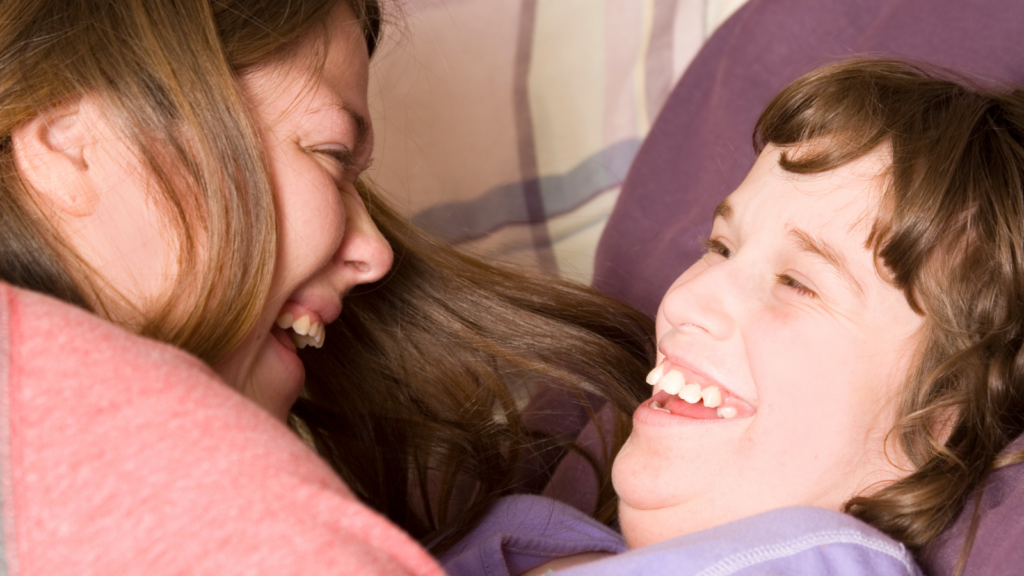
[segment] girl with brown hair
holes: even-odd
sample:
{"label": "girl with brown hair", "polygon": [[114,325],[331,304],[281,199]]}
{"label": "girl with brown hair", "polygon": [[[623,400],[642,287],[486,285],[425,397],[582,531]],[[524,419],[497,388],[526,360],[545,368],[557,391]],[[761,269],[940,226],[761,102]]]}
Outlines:
{"label": "girl with brown hair", "polygon": [[[753,136],[758,159],[744,182],[716,209],[705,256],[683,273],[664,296],[657,317],[658,364],[650,376],[654,394],[635,411],[633,432],[613,464],[624,544],[613,535],[591,535],[590,551],[636,550],[568,571],[573,574],[808,573],[853,574],[916,574],[909,553],[920,554],[981,494],[992,471],[1024,458],[1005,450],[1024,428],[1024,91],[981,88],[962,78],[897,61],[855,60],[824,67],[797,80],[776,97],[760,117]],[[496,509],[506,528],[544,509],[546,526],[532,526],[550,539],[585,533],[583,520],[561,521],[562,508],[519,497]],[[452,573],[463,574],[479,535],[479,530],[446,560]],[[969,530],[956,571],[962,570],[974,537]],[[515,555],[531,555],[519,540]]]}
{"label": "girl with brown hair", "polygon": [[[534,390],[563,390],[569,397],[598,397],[626,416],[642,398],[641,379],[650,365],[649,320],[628,308],[565,281],[510,272],[469,258],[423,235],[391,212],[360,178],[371,158],[374,137],[367,107],[368,60],[379,38],[383,14],[376,0],[282,2],[273,0],[75,2],[15,0],[0,7],[0,227],[0,279],[72,303],[136,333],[181,347],[213,367],[225,382],[298,431],[324,457],[362,500],[440,551],[469,528],[497,497],[516,490],[529,453],[563,451],[569,440],[525,426],[522,410]],[[623,439],[629,423],[625,416],[609,434]]]}

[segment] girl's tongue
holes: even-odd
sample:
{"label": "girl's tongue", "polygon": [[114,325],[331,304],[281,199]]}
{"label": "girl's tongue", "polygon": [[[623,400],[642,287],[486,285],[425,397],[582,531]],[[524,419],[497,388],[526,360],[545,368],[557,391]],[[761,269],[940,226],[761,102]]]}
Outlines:
{"label": "girl's tongue", "polygon": [[696,419],[728,419],[752,416],[756,411],[750,404],[740,398],[733,396],[718,386],[706,383],[687,382],[687,375],[668,362],[662,362],[651,371],[646,381],[658,390],[650,404],[651,408],[679,416]]}
{"label": "girl's tongue", "polygon": [[666,409],[674,415],[697,419],[718,419],[719,417],[717,408],[708,408],[703,402],[689,403],[677,396],[669,394],[663,391],[659,391],[654,397],[654,401],[659,403],[662,408]]}

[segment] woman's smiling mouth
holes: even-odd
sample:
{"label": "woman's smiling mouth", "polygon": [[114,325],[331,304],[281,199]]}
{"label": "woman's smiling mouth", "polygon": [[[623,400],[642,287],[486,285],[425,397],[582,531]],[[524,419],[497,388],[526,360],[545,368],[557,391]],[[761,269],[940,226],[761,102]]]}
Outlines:
{"label": "woman's smiling mouth", "polygon": [[334,318],[327,319],[316,311],[302,306],[289,300],[283,307],[275,321],[276,327],[285,333],[297,349],[302,349],[308,346],[319,348],[323,346],[325,339],[325,325]]}

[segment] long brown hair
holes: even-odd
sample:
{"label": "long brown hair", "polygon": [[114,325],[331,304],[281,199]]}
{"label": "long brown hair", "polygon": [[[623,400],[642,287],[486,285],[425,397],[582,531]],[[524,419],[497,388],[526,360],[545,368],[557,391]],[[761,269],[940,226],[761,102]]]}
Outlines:
{"label": "long brown hair", "polygon": [[[276,231],[273,196],[259,141],[235,77],[238,71],[294,44],[327,15],[333,2],[305,3],[298,10],[273,0],[246,2],[176,2],[160,0],[127,0],[120,2],[57,2],[24,0],[3,3],[0,7],[0,220],[4,232],[0,253],[0,275],[10,283],[47,293],[108,316],[112,307],[134,305],[125,298],[113,303],[118,287],[98,287],[99,278],[44,219],[32,217],[32,197],[15,170],[10,133],[27,120],[85,94],[100,101],[119,132],[148,169],[178,235],[180,273],[165,302],[138,312],[145,320],[133,329],[184,348],[212,364],[234,348],[255,322],[267,293],[274,266]],[[205,247],[201,256],[196,249],[200,240]]]}
{"label": "long brown hair", "polygon": [[[324,349],[301,353],[307,368],[306,389],[290,419],[363,500],[439,551],[465,532],[498,496],[524,488],[521,471],[538,452],[571,448],[571,439],[527,426],[523,410],[533,390],[555,388],[593,411],[607,398],[618,421],[607,451],[614,452],[628,434],[629,415],[647,391],[642,379],[653,358],[651,321],[633,310],[565,281],[508,270],[472,259],[420,233],[390,209],[362,183],[359,191],[397,257],[390,275],[346,298],[343,317],[329,328]],[[149,166],[181,237],[180,273],[172,301],[147,313],[139,332],[174,344],[213,364],[234,348],[253,326],[267,297],[276,245],[273,193],[259,142],[237,82],[238,73],[281,56],[318,29],[338,0],[256,0],[75,2],[14,0],[0,4],[0,243],[0,279],[49,294],[103,314],[107,306],[84,265],[53,230],[30,210],[31,196],[19,180],[12,158],[10,131],[22,123],[81,93],[101,98],[129,144]],[[377,0],[345,0],[360,19],[371,54],[377,43],[383,16]],[[607,519],[615,512],[607,469],[601,468],[602,487],[599,505]]]}
{"label": "long brown hair", "polygon": [[[307,375],[306,388],[293,411],[320,451],[359,495],[439,552],[458,539],[497,497],[524,489],[518,468],[538,450],[571,446],[571,438],[557,438],[523,422],[524,401],[539,387],[557,388],[585,406],[600,407],[594,399],[607,400],[618,417],[613,430],[606,430],[612,455],[629,435],[632,412],[649,391],[643,379],[653,360],[652,322],[632,309],[571,282],[483,263],[427,236],[396,215],[362,188],[372,214],[395,251],[395,266],[387,277],[348,296],[341,320],[328,327],[328,341],[338,352],[303,354]],[[610,521],[615,512],[609,469],[597,469],[601,485],[597,516]]]}
{"label": "long brown hair", "polygon": [[804,174],[828,171],[880,148],[891,157],[879,214],[868,239],[882,275],[903,291],[910,306],[925,318],[924,343],[920,359],[901,392],[897,425],[890,436],[914,466],[907,476],[871,494],[851,498],[845,510],[879,528],[918,551],[951,524],[994,468],[1024,460],[1022,454],[999,455],[1008,443],[1024,431],[1024,91],[985,89],[958,75],[898,61],[869,59],[845,62],[823,68],[796,81],[775,98],[757,123],[754,140],[758,152],[768,143],[784,147],[813,142],[798,154],[784,153],[779,165],[787,171]]}

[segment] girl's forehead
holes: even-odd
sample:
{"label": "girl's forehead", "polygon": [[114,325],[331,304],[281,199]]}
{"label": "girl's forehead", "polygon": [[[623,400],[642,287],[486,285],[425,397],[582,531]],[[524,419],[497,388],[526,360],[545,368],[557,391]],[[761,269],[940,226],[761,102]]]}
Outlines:
{"label": "girl's forehead", "polygon": [[[727,243],[731,251],[746,254],[745,263],[774,274],[792,269],[814,284],[832,305],[847,310],[861,310],[853,316],[863,317],[862,303],[891,306],[893,288],[888,280],[880,275],[874,251],[868,240],[879,215],[879,208],[887,182],[887,165],[883,158],[864,157],[831,171],[805,175],[789,173],[778,165],[778,149],[762,154],[745,182],[718,206],[712,236]],[[830,278],[837,278],[847,290],[831,289]],[[906,304],[901,293],[895,302]]]}
{"label": "girl's forehead", "polygon": [[865,235],[875,220],[886,181],[886,158],[879,153],[872,153],[835,169],[815,174],[797,174],[785,171],[779,164],[781,149],[769,146],[760,156],[746,179],[715,211],[715,217],[724,217],[731,225],[746,228],[773,224],[832,229],[838,234]]}

